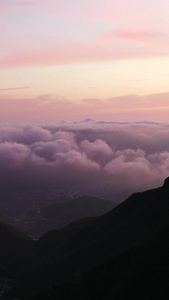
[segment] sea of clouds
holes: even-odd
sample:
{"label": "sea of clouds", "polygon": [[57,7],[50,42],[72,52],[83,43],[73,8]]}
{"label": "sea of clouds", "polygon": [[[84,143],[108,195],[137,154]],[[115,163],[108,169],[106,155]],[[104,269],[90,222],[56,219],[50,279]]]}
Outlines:
{"label": "sea of clouds", "polygon": [[57,125],[44,127],[38,126],[0,126],[0,188],[15,188],[19,189],[26,188],[30,189],[35,188],[48,188],[63,189],[69,188],[98,196],[99,195],[117,202],[134,192],[141,191],[162,185],[164,180],[169,174],[169,125],[145,122],[137,123],[126,123],[96,122],[89,119],[84,122],[72,123],[61,123]]}

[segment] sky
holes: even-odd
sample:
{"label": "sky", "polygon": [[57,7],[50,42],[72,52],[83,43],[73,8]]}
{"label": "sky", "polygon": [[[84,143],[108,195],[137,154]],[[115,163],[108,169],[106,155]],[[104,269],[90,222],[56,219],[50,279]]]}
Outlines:
{"label": "sky", "polygon": [[63,120],[67,121],[80,120],[87,118],[92,118],[98,120],[121,121],[135,121],[148,120],[158,122],[168,122],[169,110],[169,23],[168,18],[169,0],[84,0],[0,0],[0,116],[1,124],[53,124]]}

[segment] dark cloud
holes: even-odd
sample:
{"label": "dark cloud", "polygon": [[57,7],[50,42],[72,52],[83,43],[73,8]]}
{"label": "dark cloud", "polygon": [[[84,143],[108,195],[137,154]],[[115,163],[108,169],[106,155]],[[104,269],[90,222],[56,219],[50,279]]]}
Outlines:
{"label": "dark cloud", "polygon": [[137,124],[123,124],[115,123],[105,124],[87,123],[81,124],[63,124],[44,128],[35,126],[29,127],[12,127],[4,126],[0,128],[0,166],[1,170],[0,181],[0,186],[20,188],[63,188],[71,187],[71,189],[82,191],[98,195],[105,195],[113,200],[123,200],[117,197],[121,193],[127,195],[133,192],[155,187],[162,184],[164,178],[169,175],[169,125],[143,123]]}

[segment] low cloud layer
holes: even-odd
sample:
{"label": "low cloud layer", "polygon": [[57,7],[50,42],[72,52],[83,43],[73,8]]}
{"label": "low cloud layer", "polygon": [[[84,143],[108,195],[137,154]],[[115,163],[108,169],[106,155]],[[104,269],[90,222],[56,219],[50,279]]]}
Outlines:
{"label": "low cloud layer", "polygon": [[40,127],[17,127],[2,126],[0,129],[0,166],[1,170],[0,181],[1,188],[46,188],[65,189],[70,188],[75,191],[95,194],[104,196],[115,201],[119,200],[121,194],[127,195],[136,191],[141,191],[150,188],[160,186],[169,174],[169,125],[141,123],[135,124],[105,123],[101,124],[89,121],[88,122],[73,124],[61,124],[57,126],[52,126],[44,128]]}

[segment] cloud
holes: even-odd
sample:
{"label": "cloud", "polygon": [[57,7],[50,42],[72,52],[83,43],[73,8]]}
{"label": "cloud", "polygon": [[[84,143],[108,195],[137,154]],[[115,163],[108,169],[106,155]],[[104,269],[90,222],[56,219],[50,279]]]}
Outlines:
{"label": "cloud", "polygon": [[9,168],[9,172],[11,168],[16,167],[16,168],[22,164],[29,155],[30,153],[30,149],[26,146],[22,144],[13,143],[9,143],[8,142],[4,143],[1,143],[0,146],[0,162],[1,170],[4,168]]}
{"label": "cloud", "polygon": [[88,118],[99,120],[119,121],[123,120],[128,121],[145,120],[143,119],[156,120],[159,122],[168,122],[169,104],[169,93],[162,93],[160,94],[155,94],[142,96],[136,95],[127,95],[120,97],[114,97],[107,99],[86,99],[81,101],[75,102],[53,95],[46,95],[35,98],[29,98],[17,99],[0,95],[0,116],[1,124],[10,124],[8,123],[17,124],[54,124],[59,121],[65,120],[67,121],[82,120]]}
{"label": "cloud", "polygon": [[[59,1],[46,0],[22,1],[4,1],[0,0],[0,7],[6,7],[10,17],[11,12],[15,9],[15,16],[17,19],[26,14],[30,14],[32,22],[28,24],[29,18],[26,19],[23,29],[24,35],[20,29],[20,23],[16,22],[15,34],[11,36],[9,23],[6,26],[5,19],[2,19],[2,25],[7,27],[8,36],[8,40],[2,35],[4,41],[1,53],[0,66],[2,68],[49,66],[102,62],[118,60],[143,59],[161,57],[168,57],[168,36],[163,27],[161,29],[161,19],[159,24],[156,19],[155,9],[152,15],[152,4],[136,3],[132,0],[128,3],[121,0],[117,3],[107,0],[103,2],[99,0],[87,1],[75,1],[69,4],[67,0]],[[48,19],[60,30],[52,32],[50,24],[45,25]],[[110,24],[112,28],[119,28],[119,30],[107,32],[106,28],[110,28]],[[65,25],[70,23],[69,30],[66,29]],[[111,24],[105,23],[105,21],[111,20]],[[14,48],[10,47],[11,43],[15,44]],[[37,15],[39,21],[36,27]],[[116,43],[104,43],[109,41]],[[24,43],[19,42],[24,39]],[[80,36],[84,36],[83,40]],[[133,30],[133,23],[135,29]]]}
{"label": "cloud", "polygon": [[148,78],[141,78],[137,79],[122,79],[119,81],[128,82],[133,82],[146,81],[151,80]]}
{"label": "cloud", "polygon": [[46,142],[51,139],[52,135],[49,131],[37,126],[32,126],[18,127],[20,126],[14,127],[6,126],[2,126],[0,130],[0,142],[2,143],[9,142],[13,143],[15,142],[19,144],[29,145],[39,141],[43,142],[46,141]]}
{"label": "cloud", "polygon": [[0,91],[5,91],[16,90],[20,90],[32,88],[28,86],[26,87],[21,87],[7,88],[0,88]]}
{"label": "cloud", "polygon": [[169,125],[156,124],[152,123],[98,123],[93,121],[73,124],[62,124],[47,126],[44,128],[36,126],[24,127],[18,126],[14,127],[6,126],[1,126],[0,131],[0,165],[1,169],[0,180],[0,188],[12,188],[21,190],[27,188],[30,190],[36,188],[54,190],[58,189],[63,191],[67,190],[84,194],[91,194],[104,197],[116,201],[120,201],[132,193],[161,185],[163,181],[169,174],[169,144],[168,139],[169,129]]}
{"label": "cloud", "polygon": [[104,42],[108,42],[116,40],[127,40],[135,42],[155,42],[159,41],[159,37],[160,38],[163,36],[156,32],[144,31],[113,31],[115,32],[106,33],[99,38],[99,40]]}
{"label": "cloud", "polygon": [[54,140],[46,142],[36,142],[33,144],[32,144],[31,148],[34,154],[38,155],[37,156],[45,158],[46,160],[53,161],[58,161],[62,158],[65,157],[65,154],[77,149],[78,148],[74,141],[73,140],[74,135],[70,133],[64,132],[60,132],[60,131],[56,133],[53,138]]}
{"label": "cloud", "polygon": [[98,139],[93,142],[90,142],[87,140],[82,141],[80,145],[81,146],[81,150],[87,155],[88,159],[92,160],[90,161],[95,161],[99,163],[101,165],[106,163],[111,157],[113,153],[113,151],[108,145],[105,141]]}
{"label": "cloud", "polygon": [[[168,46],[167,42],[163,44],[164,43],[158,43],[156,47],[150,44],[145,47],[139,47],[128,44],[124,46],[118,43],[117,43],[111,47],[106,44],[96,42],[96,43],[85,44],[79,43],[75,43],[59,45],[52,48],[27,49],[22,49],[22,51],[17,50],[12,52],[8,51],[1,56],[0,63],[1,68],[5,68],[9,67],[13,68],[18,67],[46,66],[51,66],[64,65],[86,63],[93,63],[106,61],[123,60],[140,59],[144,59],[160,57],[168,57]],[[137,40],[141,39],[141,34],[138,34]],[[130,40],[134,40],[134,32],[133,34],[133,39],[131,34]],[[135,38],[136,41],[136,35]],[[145,41],[145,35],[144,38]]]}

